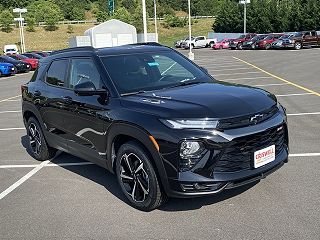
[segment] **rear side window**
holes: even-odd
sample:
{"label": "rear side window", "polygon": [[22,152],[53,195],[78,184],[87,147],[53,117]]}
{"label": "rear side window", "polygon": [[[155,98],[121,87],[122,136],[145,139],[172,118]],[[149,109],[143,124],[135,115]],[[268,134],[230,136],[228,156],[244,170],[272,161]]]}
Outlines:
{"label": "rear side window", "polygon": [[58,60],[52,62],[47,72],[46,77],[46,82],[52,85],[62,87],[64,86],[65,80],[68,64],[68,60]]}

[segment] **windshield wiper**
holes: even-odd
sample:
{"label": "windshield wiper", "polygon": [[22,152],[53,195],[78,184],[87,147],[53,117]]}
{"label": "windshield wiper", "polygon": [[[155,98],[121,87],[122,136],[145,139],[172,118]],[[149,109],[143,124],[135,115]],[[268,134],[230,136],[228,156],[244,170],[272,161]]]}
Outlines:
{"label": "windshield wiper", "polygon": [[193,85],[203,83],[207,83],[204,81],[200,81],[191,80],[187,81],[181,81],[176,85],[170,87],[168,88],[173,88],[181,86]]}
{"label": "windshield wiper", "polygon": [[140,91],[134,92],[124,93],[120,95],[122,96],[126,96],[135,95],[143,93],[146,93],[148,91],[141,90]]}

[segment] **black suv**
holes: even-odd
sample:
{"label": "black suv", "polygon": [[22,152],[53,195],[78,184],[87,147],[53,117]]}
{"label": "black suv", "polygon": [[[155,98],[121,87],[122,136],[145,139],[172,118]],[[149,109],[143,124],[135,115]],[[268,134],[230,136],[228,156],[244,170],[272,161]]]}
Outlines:
{"label": "black suv", "polygon": [[168,197],[192,197],[218,193],[224,190],[260,180],[282,166],[288,159],[288,133],[285,109],[278,103],[274,95],[261,89],[216,81],[206,71],[173,49],[154,44],[137,44],[111,48],[98,49],[83,47],[58,51],[40,61],[40,66],[28,83],[22,86],[23,110],[23,117],[29,138],[30,149],[35,159],[42,160],[53,158],[58,149],[89,160],[116,174],[121,189],[132,205],[140,210],[151,210],[158,207]]}

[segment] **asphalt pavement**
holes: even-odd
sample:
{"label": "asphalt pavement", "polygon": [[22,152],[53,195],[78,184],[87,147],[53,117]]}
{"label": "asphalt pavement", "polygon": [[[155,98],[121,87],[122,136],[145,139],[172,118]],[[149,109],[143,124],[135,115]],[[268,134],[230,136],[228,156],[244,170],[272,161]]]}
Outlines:
{"label": "asphalt pavement", "polygon": [[[286,108],[288,114],[290,145],[290,162],[279,170],[258,183],[235,189],[226,191],[218,195],[191,199],[172,199],[159,209],[147,213],[136,210],[129,205],[122,194],[114,176],[102,168],[62,152],[51,162],[38,162],[29,155],[26,149],[27,140],[21,116],[20,86],[31,78],[32,73],[0,78],[0,235],[0,239],[225,239],[319,239],[320,233],[320,72],[319,64],[320,49],[305,49],[298,51],[244,51],[195,49],[195,62],[206,68],[217,80],[260,87],[274,93]],[[189,51],[180,50],[185,54]]]}

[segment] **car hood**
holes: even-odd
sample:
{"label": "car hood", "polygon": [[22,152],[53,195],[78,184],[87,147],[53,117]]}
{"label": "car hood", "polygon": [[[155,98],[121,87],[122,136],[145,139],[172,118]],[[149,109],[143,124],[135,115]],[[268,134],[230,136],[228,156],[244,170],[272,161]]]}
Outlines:
{"label": "car hood", "polygon": [[0,66],[13,67],[14,65],[10,63],[0,63]]}
{"label": "car hood", "polygon": [[129,109],[155,115],[163,118],[228,118],[253,114],[270,108],[276,104],[276,100],[275,96],[259,88],[254,88],[242,85],[238,85],[220,82],[213,83],[205,83],[194,85],[179,87],[127,96],[121,98],[121,104]]}

